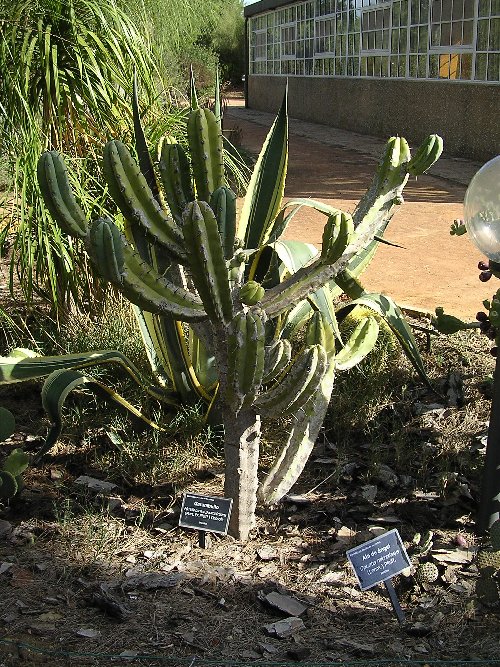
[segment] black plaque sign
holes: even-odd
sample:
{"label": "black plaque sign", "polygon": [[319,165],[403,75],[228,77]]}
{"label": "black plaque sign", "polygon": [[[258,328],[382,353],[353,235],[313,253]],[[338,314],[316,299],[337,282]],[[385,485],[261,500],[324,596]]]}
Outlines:
{"label": "black plaque sign", "polygon": [[186,493],[183,498],[179,526],[196,529],[202,531],[227,534],[232,505],[232,499]]}
{"label": "black plaque sign", "polygon": [[348,558],[358,580],[361,590],[367,590],[379,583],[387,581],[409,567],[411,563],[397,529],[393,529],[346,552]]}

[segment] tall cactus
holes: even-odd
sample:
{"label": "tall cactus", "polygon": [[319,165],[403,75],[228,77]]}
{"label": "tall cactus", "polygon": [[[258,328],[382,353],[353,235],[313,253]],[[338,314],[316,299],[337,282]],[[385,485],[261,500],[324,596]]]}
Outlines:
{"label": "tall cactus", "polygon": [[[200,360],[213,356],[219,388],[218,399],[225,429],[225,494],[234,500],[230,532],[244,541],[254,525],[257,499],[265,503],[277,502],[290,488],[304,468],[329,404],[336,370],[348,369],[364,358],[374,346],[379,328],[374,318],[367,317],[343,346],[339,333],[328,285],[357,285],[357,296],[367,296],[356,279],[373,252],[375,236],[383,233],[408,178],[409,149],[405,140],[398,137],[389,140],[372,185],[352,216],[315,202],[306,202],[327,215],[321,254],[309,245],[279,240],[294,212],[286,214],[282,203],[287,161],[287,117],[285,100],[267,139],[252,176],[239,221],[236,217],[235,196],[226,185],[223,166],[223,141],[218,120],[208,109],[193,108],[186,123],[192,168],[183,149],[167,138],[160,149],[158,170],[163,184],[165,204],[158,194],[158,185],[145,153],[138,150],[140,165],[122,143],[111,140],[104,149],[104,174],[112,196],[125,219],[125,236],[111,220],[99,219],[89,223],[84,219],[69,184],[63,160],[56,152],[46,153],[39,160],[38,178],[47,207],[65,232],[83,239],[89,255],[102,277],[114,284],[142,313],[144,325],[155,340],[169,334],[168,345],[177,345],[187,363],[182,377],[187,378]],[[294,424],[288,439],[267,476],[260,485],[257,476],[262,419],[283,414],[292,415]],[[401,326],[398,308],[386,298],[389,322],[407,344],[405,348],[418,370],[423,371],[410,331]],[[303,348],[292,350],[287,334],[309,319]],[[192,332],[185,343],[180,322],[189,322]]]}

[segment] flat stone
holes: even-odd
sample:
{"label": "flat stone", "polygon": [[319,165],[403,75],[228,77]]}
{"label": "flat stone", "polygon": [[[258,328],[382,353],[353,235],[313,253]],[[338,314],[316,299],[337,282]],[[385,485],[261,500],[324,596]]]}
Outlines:
{"label": "flat stone", "polygon": [[264,631],[271,636],[275,636],[279,638],[287,638],[304,629],[305,629],[305,625],[301,619],[296,617],[291,617],[263,626]]}
{"label": "flat stone", "polygon": [[369,503],[373,503],[377,495],[378,491],[377,486],[373,485],[365,485],[360,488],[360,495],[362,499]]}
{"label": "flat stone", "polygon": [[84,486],[94,491],[108,493],[117,488],[116,484],[93,478],[88,476],[83,475],[74,480],[74,483]]}
{"label": "flat stone", "polygon": [[264,597],[264,601],[272,607],[275,608],[289,616],[296,617],[300,616],[307,608],[307,606],[303,604],[296,599],[292,597],[275,592],[271,592]]}

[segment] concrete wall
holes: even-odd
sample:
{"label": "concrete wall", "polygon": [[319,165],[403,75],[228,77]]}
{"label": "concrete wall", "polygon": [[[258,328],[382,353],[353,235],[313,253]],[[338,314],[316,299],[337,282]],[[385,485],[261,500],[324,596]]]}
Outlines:
{"label": "concrete wall", "polygon": [[[417,143],[430,133],[440,134],[444,140],[444,151],[451,155],[483,161],[489,160],[500,152],[500,125],[498,121],[500,106],[500,85],[433,81],[411,81],[391,79],[367,79],[316,77],[289,77],[289,113],[291,117],[382,137],[398,134],[404,136],[412,143]],[[284,91],[285,77],[249,75],[248,80],[248,107],[277,113]]]}

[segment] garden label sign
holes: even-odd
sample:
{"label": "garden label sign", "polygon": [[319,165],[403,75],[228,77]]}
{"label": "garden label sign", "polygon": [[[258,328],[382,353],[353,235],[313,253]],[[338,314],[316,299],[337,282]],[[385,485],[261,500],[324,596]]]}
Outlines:
{"label": "garden label sign", "polygon": [[179,522],[179,526],[184,527],[197,529],[199,532],[201,548],[205,546],[205,532],[213,532],[223,534],[227,533],[233,500],[225,498],[185,493],[182,504]]}
{"label": "garden label sign", "polygon": [[366,590],[380,583],[384,583],[399,621],[404,622],[404,615],[396,595],[391,579],[412,565],[397,529],[394,529],[347,551],[346,554],[358,580],[361,590]]}

